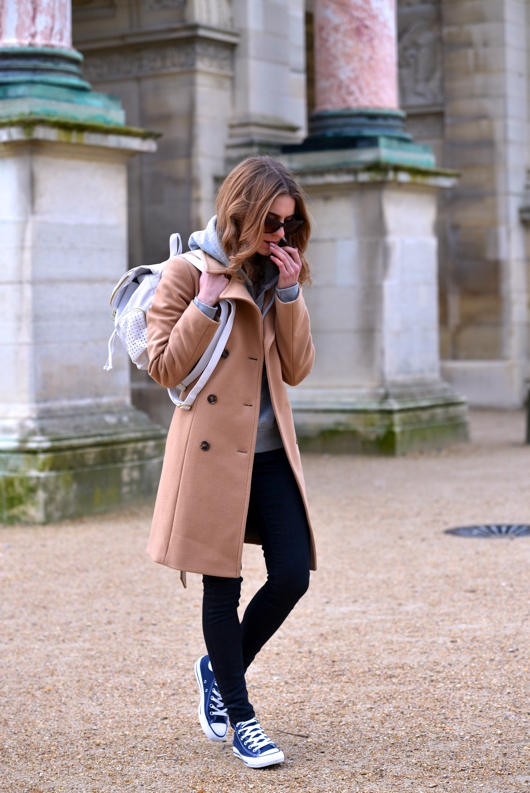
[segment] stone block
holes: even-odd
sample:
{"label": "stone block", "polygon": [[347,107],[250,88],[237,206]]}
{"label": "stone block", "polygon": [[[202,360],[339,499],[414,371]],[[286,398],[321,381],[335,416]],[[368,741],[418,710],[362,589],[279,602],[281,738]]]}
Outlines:
{"label": "stone block", "polygon": [[448,97],[445,105],[446,121],[450,121],[453,118],[458,121],[462,119],[493,118],[497,118],[506,110],[503,96],[471,96],[466,98],[460,97]]}
{"label": "stone block", "polygon": [[523,360],[516,361],[502,360],[462,360],[458,361],[442,361],[442,376],[465,396],[471,406],[482,408],[515,409],[520,407],[526,395],[525,390],[525,378],[527,374],[527,363]]}
{"label": "stone block", "polygon": [[508,73],[515,77],[523,75],[526,71],[528,60],[528,55],[527,48],[518,48],[509,44],[508,45],[505,54],[505,60],[504,67]]}
{"label": "stone block", "polygon": [[[498,165],[497,151],[494,140],[477,141],[476,143],[466,142],[452,141],[452,124],[447,124],[448,134],[446,144],[446,157],[452,168],[459,169],[465,172],[468,167],[473,168],[482,167],[486,168]],[[455,197],[459,195],[459,191],[454,192]]]}
{"label": "stone block", "polygon": [[467,47],[457,48],[450,53],[450,68],[461,77],[463,75],[474,75],[478,73],[500,73],[505,71],[506,65],[504,54],[504,48],[501,41],[497,46],[492,45],[487,47]]}
{"label": "stone block", "polygon": [[[138,417],[144,415],[136,411],[128,433],[117,432],[85,438],[78,436],[58,438],[45,431],[46,441],[21,443],[6,450],[5,440],[0,451],[0,521],[4,523],[22,522],[29,523],[46,523],[84,515],[101,513],[148,498],[153,498],[158,486],[164,450],[165,433],[146,419],[141,422],[144,426],[139,426]],[[125,413],[121,412],[115,423],[123,419]]]}
{"label": "stone block", "polygon": [[498,46],[502,41],[502,34],[498,31],[497,26],[493,25],[487,26],[483,24],[475,25],[445,25],[443,31],[443,36],[445,47],[445,51],[448,63],[444,63],[445,71],[449,72],[453,71],[452,62],[452,55],[462,48],[480,48],[490,46]]}
{"label": "stone block", "polygon": [[437,245],[435,234],[437,200],[434,174],[426,169],[417,183],[397,167],[393,170],[373,172],[356,161],[356,151],[294,153],[286,155],[286,161],[297,173],[309,197],[315,228],[308,253],[315,275],[315,283],[305,294],[311,319],[316,358],[314,369],[301,387],[290,391],[300,445],[304,450],[395,454],[466,438],[466,403],[439,379],[439,342],[437,296]]}
{"label": "stone block", "polygon": [[447,26],[458,26],[492,24],[502,23],[505,17],[504,2],[498,2],[498,0],[444,0],[444,21]]}
{"label": "stone block", "polygon": [[462,193],[466,193],[470,195],[487,193],[489,189],[488,185],[494,183],[495,179],[499,178],[499,190],[506,191],[506,180],[505,176],[497,167],[494,163],[487,165],[473,165],[466,168],[462,173],[459,183],[459,188]]}
{"label": "stone block", "polygon": [[312,330],[313,341],[317,350],[317,354],[313,370],[306,382],[308,387],[319,389],[322,396],[329,387],[349,387],[353,383],[359,384],[364,388],[376,388],[381,376],[382,361],[381,356],[381,331],[377,329],[364,331],[334,332],[325,328]]}
{"label": "stone block", "polygon": [[371,286],[360,284],[356,286],[342,286],[338,289],[334,286],[318,286],[308,295],[307,302],[311,313],[312,327],[315,331],[325,328],[328,332],[353,332],[367,330],[373,330],[377,325],[377,318],[381,310],[378,300],[380,296],[380,289],[375,285]]}
{"label": "stone block", "polygon": [[113,373],[104,372],[108,339],[113,329],[108,301],[113,287],[126,269],[126,163],[137,149],[152,150],[154,145],[138,136],[77,127],[75,133],[59,121],[53,124],[3,128],[0,146],[0,195],[9,192],[13,202],[0,201],[0,222],[11,245],[1,253],[10,276],[0,281],[1,334],[0,339],[0,369],[7,374],[0,381],[0,521],[44,522],[96,512],[154,495],[160,471],[166,432],[130,405],[129,364],[118,355]]}
{"label": "stone block", "polygon": [[451,99],[459,98],[464,99],[469,96],[488,96],[501,98],[505,96],[506,87],[505,72],[500,72],[489,74],[482,73],[467,75],[461,75],[457,72],[449,71],[445,78],[445,83],[447,92]]}
{"label": "stone block", "polygon": [[302,451],[317,453],[370,454],[397,456],[411,452],[439,448],[468,440],[467,406],[464,399],[449,395],[439,395],[436,400],[382,398],[378,400],[353,399],[349,407],[345,405],[330,406],[324,415],[319,411],[312,411],[309,403],[293,404],[293,409],[299,445]]}
{"label": "stone block", "polygon": [[481,227],[490,227],[497,224],[497,200],[495,195],[491,193],[484,195],[474,195],[472,200],[468,200],[466,196],[460,196],[454,200],[453,206],[455,215],[458,219],[458,224],[464,227],[478,226]]}

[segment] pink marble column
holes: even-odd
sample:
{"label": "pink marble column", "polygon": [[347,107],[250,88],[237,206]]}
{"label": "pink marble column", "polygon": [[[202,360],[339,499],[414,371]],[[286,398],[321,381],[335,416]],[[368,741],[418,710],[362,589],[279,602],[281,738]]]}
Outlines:
{"label": "pink marble column", "polygon": [[50,47],[72,49],[71,26],[71,0],[0,0],[0,47],[18,47],[23,46]]}
{"label": "pink marble column", "polygon": [[396,18],[395,0],[315,0],[314,13],[315,35],[315,112],[354,109],[398,109]]}

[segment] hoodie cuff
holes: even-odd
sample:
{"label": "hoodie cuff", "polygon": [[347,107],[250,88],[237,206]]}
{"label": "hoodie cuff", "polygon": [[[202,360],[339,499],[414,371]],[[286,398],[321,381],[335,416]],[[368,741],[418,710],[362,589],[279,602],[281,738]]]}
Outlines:
{"label": "hoodie cuff", "polygon": [[277,287],[276,291],[280,300],[285,303],[292,302],[298,297],[299,291],[299,284],[292,285],[294,286],[281,289]]}
{"label": "hoodie cuff", "polygon": [[193,303],[209,318],[214,320],[217,312],[217,307],[215,306],[213,307],[205,304],[196,297],[195,297]]}

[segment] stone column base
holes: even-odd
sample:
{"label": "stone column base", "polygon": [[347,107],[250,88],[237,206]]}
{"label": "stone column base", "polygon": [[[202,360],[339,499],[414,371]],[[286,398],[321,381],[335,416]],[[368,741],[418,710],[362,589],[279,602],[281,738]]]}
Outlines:
{"label": "stone column base", "polygon": [[397,456],[416,451],[441,448],[451,444],[468,440],[467,404],[465,399],[455,394],[445,384],[436,383],[430,395],[423,389],[415,389],[407,394],[405,389],[374,395],[354,393],[349,391],[329,390],[325,392],[300,388],[290,393],[299,446],[302,451],[322,453],[369,454]]}
{"label": "stone column base", "polygon": [[71,415],[28,422],[31,426],[21,427],[16,438],[2,437],[0,444],[0,520],[5,523],[23,522],[40,524],[85,515],[101,513],[137,501],[154,497],[158,486],[165,444],[165,431],[150,421],[146,415],[130,407],[87,415]]}

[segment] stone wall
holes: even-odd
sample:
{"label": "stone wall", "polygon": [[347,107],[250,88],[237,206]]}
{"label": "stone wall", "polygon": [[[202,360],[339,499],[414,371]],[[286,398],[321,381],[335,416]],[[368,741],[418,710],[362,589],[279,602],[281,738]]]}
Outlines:
{"label": "stone wall", "polygon": [[[128,124],[162,132],[156,155],[136,159],[129,167],[129,267],[167,259],[169,234],[179,230],[185,245],[191,231],[204,227],[213,213],[216,185],[228,167],[250,153],[265,151],[278,152],[283,143],[300,141],[305,131],[304,0],[91,0],[73,0],[73,29],[75,45],[85,56],[84,75],[99,90],[121,97]],[[168,426],[173,409],[165,391],[157,387],[145,374],[132,368],[133,402],[160,423]]]}
{"label": "stone wall", "polygon": [[[169,235],[178,229],[185,238],[210,217],[214,193],[214,178],[224,169],[224,152],[230,111],[233,69],[233,49],[239,37],[232,31],[229,5],[224,2],[195,2],[192,7],[181,0],[147,0],[143,3],[120,0],[74,0],[74,41],[85,57],[84,73],[87,79],[100,90],[120,96],[129,123],[162,132],[157,155],[135,161],[130,170],[130,265],[159,261],[167,257]],[[193,22],[188,22],[190,12],[194,14]]]}
{"label": "stone wall", "polygon": [[[508,407],[521,404],[528,364],[528,246],[519,210],[530,203],[526,184],[528,125],[527,4],[522,0],[500,0],[478,3],[465,0],[398,0],[400,104],[408,112],[407,127],[417,141],[431,145],[440,166],[461,170],[460,184],[440,198],[438,229],[439,249],[440,333],[444,375],[474,403]],[[304,0],[116,0],[74,0],[74,42],[86,58],[85,74],[98,89],[121,96],[128,122],[163,132],[157,155],[136,160],[130,167],[130,265],[165,258],[169,234],[178,229],[186,240],[188,232],[203,225],[212,212],[216,180],[232,163],[251,152],[279,150],[282,143],[299,140],[306,130],[305,96],[313,97],[311,82],[305,91],[306,60],[311,74],[311,40],[312,2],[305,2],[306,45],[304,54]]]}
{"label": "stone wall", "polygon": [[444,375],[475,404],[512,407],[522,403],[528,366],[528,257],[519,209],[525,202],[528,126],[527,4],[522,0],[501,0],[476,4],[465,0],[399,0],[399,44],[401,104],[409,115],[408,128],[418,141],[432,144],[440,165],[461,171],[460,183],[443,199],[439,220],[441,348]]}

